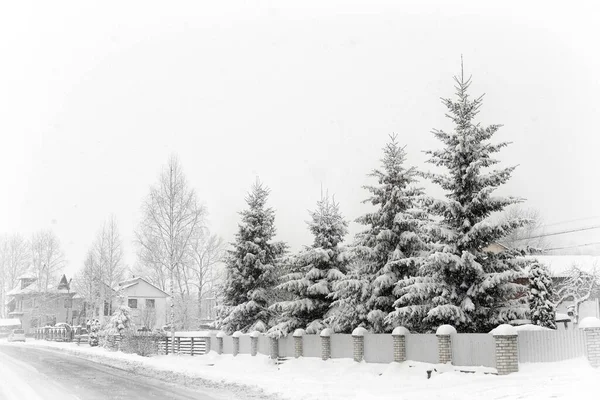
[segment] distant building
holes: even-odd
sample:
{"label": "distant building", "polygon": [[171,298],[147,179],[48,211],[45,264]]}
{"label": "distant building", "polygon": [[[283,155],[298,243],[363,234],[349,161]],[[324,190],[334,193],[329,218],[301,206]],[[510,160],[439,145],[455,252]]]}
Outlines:
{"label": "distant building", "polygon": [[[144,327],[151,329],[159,328],[167,324],[167,298],[170,298],[169,294],[141,277],[137,277],[119,283],[117,290],[123,297],[123,301],[131,310],[133,323],[139,328]],[[116,307],[117,298],[112,307]]]}
{"label": "distant building", "polygon": [[44,326],[48,324],[53,325],[60,322],[65,322],[71,324],[79,315],[78,311],[81,307],[82,299],[74,298],[76,293],[70,291],[70,280],[69,282],[64,274],[57,285],[51,285],[47,288],[42,288],[36,277],[32,274],[24,274],[18,278],[19,284],[6,294],[8,299],[6,306],[7,310],[7,315],[11,318],[20,319],[22,328],[29,334],[34,328]]}

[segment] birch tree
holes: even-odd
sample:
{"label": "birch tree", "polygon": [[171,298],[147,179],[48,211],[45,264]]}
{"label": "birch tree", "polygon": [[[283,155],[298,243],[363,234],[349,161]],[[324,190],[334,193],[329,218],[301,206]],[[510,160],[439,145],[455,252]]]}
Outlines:
{"label": "birch tree", "polygon": [[0,315],[4,315],[5,310],[3,306],[5,303],[6,293],[14,288],[18,282],[17,278],[25,272],[29,265],[30,254],[29,251],[29,245],[26,239],[19,234],[13,234],[0,237],[0,299],[2,307]]}
{"label": "birch tree", "polygon": [[195,233],[203,226],[205,212],[203,207],[199,204],[195,190],[190,187],[184,174],[180,162],[172,155],[160,174],[157,184],[151,186],[150,191],[142,206],[142,219],[136,234],[136,241],[139,247],[138,254],[141,262],[168,271],[169,275],[169,288],[171,297],[170,326],[172,339],[174,339],[174,283],[175,275],[181,273],[187,254]]}

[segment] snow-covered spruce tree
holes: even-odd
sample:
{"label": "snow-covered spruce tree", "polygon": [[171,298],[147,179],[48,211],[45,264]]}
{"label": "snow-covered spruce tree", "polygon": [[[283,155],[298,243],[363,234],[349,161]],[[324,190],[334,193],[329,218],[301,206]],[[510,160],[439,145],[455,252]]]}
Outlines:
{"label": "snow-covered spruce tree", "polygon": [[529,285],[528,298],[530,314],[530,319],[533,325],[537,325],[553,329],[556,329],[555,316],[555,306],[552,300],[553,293],[552,280],[547,270],[537,262],[533,262],[529,268]]}
{"label": "snow-covered spruce tree", "polygon": [[343,250],[340,245],[348,231],[348,224],[341,214],[337,203],[327,195],[318,201],[316,210],[310,212],[311,220],[307,222],[310,231],[314,236],[314,241],[311,247],[306,247],[292,259],[291,272],[282,278],[284,282],[277,287],[291,294],[293,299],[275,303],[270,307],[279,314],[278,323],[270,329],[269,333],[275,336],[284,336],[299,328],[305,329],[310,333],[318,333],[325,326],[323,321],[330,308],[332,300],[330,296],[333,289],[333,283],[343,277],[346,271]]}
{"label": "snow-covered spruce tree", "polygon": [[223,302],[221,329],[227,332],[257,330],[266,331],[270,321],[271,314],[268,308],[277,277],[279,261],[285,250],[285,245],[281,242],[272,242],[276,232],[274,224],[275,214],[274,210],[266,206],[269,190],[257,180],[246,199],[249,208],[241,212],[241,220],[234,244],[234,249],[230,251],[226,259],[226,268],[227,274]]}
{"label": "snow-covered spruce tree", "polygon": [[396,135],[391,135],[390,140],[385,147],[381,170],[376,169],[369,175],[377,179],[378,185],[365,187],[372,195],[363,202],[372,204],[376,209],[357,219],[357,222],[367,227],[364,231],[358,234],[353,249],[352,268],[346,278],[336,283],[334,297],[335,314],[328,320],[336,331],[347,332],[358,326],[363,326],[375,332],[387,332],[393,329],[394,320],[385,320],[394,309],[394,304],[398,297],[392,292],[398,280],[408,276],[413,276],[427,247],[422,228],[427,224],[428,216],[418,204],[424,192],[416,185],[418,173],[414,167],[409,168],[405,166],[405,150],[398,144]]}
{"label": "snow-covered spruce tree", "polygon": [[486,332],[500,324],[516,318],[524,318],[527,312],[522,293],[526,292],[526,287],[516,283],[517,279],[525,277],[521,263],[514,252],[509,251],[497,254],[485,251],[486,246],[529,222],[526,218],[514,218],[495,223],[488,217],[493,213],[501,211],[507,206],[522,201],[512,197],[493,197],[491,192],[508,181],[515,167],[493,170],[487,169],[499,162],[492,156],[509,143],[503,142],[494,144],[489,141],[501,126],[495,125],[484,127],[474,121],[482,102],[482,97],[471,99],[467,93],[472,79],[465,80],[462,71],[460,78],[456,77],[457,100],[446,99],[442,101],[449,110],[447,115],[455,125],[451,132],[433,130],[434,135],[445,145],[441,150],[425,152],[432,157],[427,161],[447,171],[424,174],[433,182],[439,185],[447,192],[445,200],[431,200],[427,202],[430,212],[440,220],[434,234],[435,244],[421,267],[418,276],[401,280],[395,290],[400,299],[396,302],[397,309],[393,314],[395,318],[410,320],[423,331],[434,330],[438,325],[449,324],[464,332]]}

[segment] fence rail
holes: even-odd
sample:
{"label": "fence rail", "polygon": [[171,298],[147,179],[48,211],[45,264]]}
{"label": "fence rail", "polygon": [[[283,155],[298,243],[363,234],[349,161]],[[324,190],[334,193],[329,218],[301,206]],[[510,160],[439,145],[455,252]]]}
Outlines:
{"label": "fence rail", "polygon": [[193,337],[175,337],[174,343],[169,336],[158,341],[158,351],[163,354],[169,354],[174,351],[175,354],[200,355],[206,354],[207,350],[207,338]]}

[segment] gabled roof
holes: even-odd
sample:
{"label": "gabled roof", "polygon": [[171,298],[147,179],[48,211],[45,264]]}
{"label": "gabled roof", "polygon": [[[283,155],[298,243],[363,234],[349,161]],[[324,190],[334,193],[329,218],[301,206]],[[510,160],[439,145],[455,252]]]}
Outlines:
{"label": "gabled roof", "polygon": [[153,287],[158,290],[165,294],[168,297],[170,297],[170,294],[153,284],[146,279],[142,277],[136,277],[131,279],[123,281],[118,284],[121,290],[122,289],[126,289],[130,287],[132,287],[136,285],[141,281],[142,281]]}

